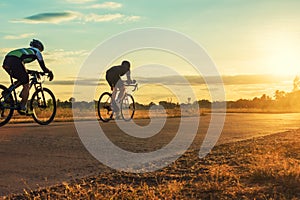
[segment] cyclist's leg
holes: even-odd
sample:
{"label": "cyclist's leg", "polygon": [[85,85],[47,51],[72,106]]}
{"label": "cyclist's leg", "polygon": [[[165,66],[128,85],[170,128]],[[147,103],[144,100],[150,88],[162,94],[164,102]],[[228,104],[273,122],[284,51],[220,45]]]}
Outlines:
{"label": "cyclist's leg", "polygon": [[23,111],[26,112],[26,105],[28,100],[29,92],[29,77],[23,64],[19,59],[15,59],[12,67],[11,68],[11,76],[16,79],[17,79],[19,83],[17,84],[22,84],[23,86],[23,88],[20,94],[21,100],[20,104],[21,112]]}
{"label": "cyclist's leg", "polygon": [[23,88],[20,94],[20,96],[22,99],[20,103],[21,108],[26,110],[26,105],[28,100],[29,94],[29,90],[30,88],[29,83],[25,83],[27,84],[23,84]]}
{"label": "cyclist's leg", "polygon": [[116,100],[118,101],[116,102],[120,102],[123,98],[125,94],[125,87],[123,81],[119,79],[116,85],[116,86],[119,90],[119,92],[118,96]]}
{"label": "cyclist's leg", "polygon": [[14,65],[15,61],[16,58],[15,58],[11,56],[6,56],[3,62],[3,65],[2,66],[5,71],[11,76],[12,76],[11,71],[12,66]]}
{"label": "cyclist's leg", "polygon": [[118,112],[116,114],[116,119],[120,119],[122,118],[121,115],[120,111],[121,107],[121,102],[125,94],[125,87],[123,81],[119,79],[116,85],[116,89],[117,87],[119,91],[117,98],[114,99],[116,99],[116,103],[118,108]]}
{"label": "cyclist's leg", "polygon": [[117,91],[117,83],[120,78],[115,74],[111,73],[107,73],[106,75],[106,79],[110,86],[112,91],[112,95],[111,100],[112,98],[111,104],[112,110],[116,113],[120,112],[119,111],[119,107],[117,105],[116,100],[115,102]]}
{"label": "cyclist's leg", "polygon": [[[16,79],[18,78],[14,75],[14,72],[13,74],[15,67],[13,66],[17,66],[22,65],[21,61],[17,58],[13,56],[6,56],[3,62],[3,64],[2,66],[5,71],[12,77]],[[12,88],[16,88],[21,85],[20,81],[15,82],[17,83],[11,83],[13,84],[9,86],[8,91],[10,91],[10,92],[14,89]]]}
{"label": "cyclist's leg", "polygon": [[111,101],[112,110],[114,111],[116,118],[116,119],[120,118],[120,110],[119,106],[120,107],[118,102],[116,102],[116,96],[118,89],[117,91],[117,87],[113,87],[112,96],[112,103]]}

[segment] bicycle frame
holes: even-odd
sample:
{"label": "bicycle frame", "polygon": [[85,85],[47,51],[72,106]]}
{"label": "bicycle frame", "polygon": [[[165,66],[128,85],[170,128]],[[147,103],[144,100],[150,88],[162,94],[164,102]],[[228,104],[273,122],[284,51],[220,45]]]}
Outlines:
{"label": "bicycle frame", "polygon": [[[121,96],[121,100],[126,94],[132,94],[131,93],[131,92],[135,92],[138,88],[138,84],[136,83],[134,84],[124,84],[125,90],[123,96],[122,98]],[[131,91],[130,93],[128,91],[127,87],[129,87],[130,86],[134,87]],[[121,91],[120,90],[119,88],[116,88],[116,95],[117,97],[117,93]]]}
{"label": "bicycle frame", "polygon": [[[14,106],[13,109],[16,109],[17,107],[18,99],[16,91],[17,88],[22,85],[21,82],[17,81],[15,83],[12,76],[10,76],[11,85],[8,89],[9,93],[12,93],[13,98],[14,102]],[[43,88],[42,86],[42,82],[39,82],[38,80],[39,78],[37,73],[31,73],[33,72],[29,70],[28,72],[30,73],[31,72],[30,76],[31,75],[32,77],[30,78],[30,82],[29,91],[31,90],[32,86],[34,86],[35,90],[36,91]],[[42,94],[42,98],[45,99],[43,92]]]}
{"label": "bicycle frame", "polygon": [[27,109],[31,110],[33,114],[29,113],[25,113],[25,114],[20,111],[20,107],[18,101],[18,94],[16,90],[22,84],[18,81],[14,81],[13,77],[10,75],[11,84],[8,89],[3,85],[1,85],[2,95],[0,98],[1,103],[0,108],[1,114],[0,112],[1,118],[0,126],[2,126],[9,122],[9,121],[13,115],[13,111],[16,110],[22,115],[32,116],[35,122],[41,125],[47,125],[52,122],[55,116],[56,112],[56,100],[54,95],[50,89],[43,87],[42,83],[44,82],[44,79],[41,80],[41,76],[44,77],[48,73],[29,70],[26,72],[30,75],[29,89],[30,91],[33,87],[35,91],[34,91],[30,99],[27,103]]}
{"label": "bicycle frame", "polygon": [[[128,86],[132,86],[134,87],[132,91],[133,92],[138,89],[137,88],[138,84],[137,83],[133,84],[124,84],[125,88],[124,94],[120,99],[119,105],[116,104],[117,101],[119,89],[115,87],[115,96],[114,96],[109,92],[105,92],[100,95],[98,103],[98,115],[103,122],[107,122],[112,119],[115,113],[114,107],[115,108],[118,106],[117,112],[121,111],[120,112],[121,116],[122,116],[123,120],[128,121],[132,119],[134,114],[135,107],[134,104],[134,99],[132,95],[130,93],[132,92],[128,92]],[[127,113],[128,108],[133,111],[129,111],[130,114]],[[123,108],[124,105],[129,105],[124,107]]]}
{"label": "bicycle frame", "polygon": [[[35,89],[35,91],[40,90],[44,89],[43,88],[42,85],[42,81],[38,81],[39,77],[39,74],[35,73],[32,76],[30,84],[30,88],[29,91],[32,87],[33,85]],[[42,97],[44,104],[46,104],[45,99],[44,93],[42,91]],[[43,105],[43,107],[46,107],[46,105]]]}
{"label": "bicycle frame", "polygon": [[[126,84],[124,84],[124,93],[120,98],[118,96],[120,95],[118,95],[120,91],[120,89],[118,88],[116,88],[114,99],[112,97],[112,101],[113,101],[116,103],[125,97],[126,97],[126,93],[127,94],[131,94],[132,91],[132,93],[138,89],[138,85],[137,83],[133,84],[127,84],[126,82],[127,81],[123,81],[123,83],[125,83],[126,83]],[[128,91],[127,87],[128,87],[130,86],[134,87],[131,91],[130,93]],[[110,102],[112,103],[114,102],[112,102]],[[113,92],[112,93],[113,95]]]}

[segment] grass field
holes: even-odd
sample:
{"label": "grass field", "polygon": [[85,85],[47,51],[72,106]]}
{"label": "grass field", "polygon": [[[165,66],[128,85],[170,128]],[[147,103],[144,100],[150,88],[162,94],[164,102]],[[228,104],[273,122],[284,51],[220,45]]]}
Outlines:
{"label": "grass field", "polygon": [[[212,109],[202,108],[198,110],[190,109],[185,109],[179,110],[181,109],[152,110],[151,113],[147,110],[136,110],[134,116],[135,119],[155,117],[190,117],[200,115],[205,115],[211,113]],[[73,110],[70,108],[58,108],[56,114],[54,121],[61,122],[65,121],[82,120],[99,119],[98,115],[96,111],[91,111],[84,109],[74,109],[75,112],[80,113],[79,116],[81,117],[73,117]],[[226,112],[229,113],[289,113],[300,112],[296,110],[279,110],[275,109],[271,110],[259,109],[249,109],[245,108],[243,109],[227,109]],[[9,123],[30,122],[34,122],[32,118],[27,116],[21,116],[15,111],[13,117]],[[217,109],[213,112],[224,112],[224,110],[219,110]]]}
{"label": "grass field", "polygon": [[14,195],[9,195],[4,199],[300,199],[300,130],[295,130],[247,140],[216,146],[209,155],[202,159],[198,158],[198,150],[190,150],[174,163],[170,166],[156,172],[141,174],[137,174],[114,171],[71,181],[72,182],[64,182],[59,185],[40,189],[35,191],[28,189],[24,190],[24,194]]}
{"label": "grass field", "polygon": [[[191,116],[196,116],[198,112],[198,114],[202,115],[211,111],[207,109],[202,109],[199,111],[190,110],[186,109],[182,113],[180,109],[168,109],[166,110],[157,110],[151,111],[151,115],[150,116],[149,111],[145,110],[136,110],[134,116],[135,119],[154,117],[172,117]],[[60,122],[64,121],[83,120],[87,120],[92,119],[99,118],[97,112],[90,111],[85,109],[74,109],[74,112],[80,113],[79,116],[81,117],[73,117],[73,110],[70,108],[58,108],[56,114],[54,121],[56,121]],[[19,115],[16,111],[14,114],[10,122],[10,123],[27,122],[34,122],[32,118],[33,117]]]}

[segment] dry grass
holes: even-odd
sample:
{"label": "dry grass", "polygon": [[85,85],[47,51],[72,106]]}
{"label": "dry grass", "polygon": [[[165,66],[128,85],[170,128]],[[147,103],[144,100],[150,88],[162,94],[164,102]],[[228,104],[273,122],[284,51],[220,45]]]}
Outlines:
{"label": "dry grass", "polygon": [[209,155],[202,159],[199,159],[197,150],[191,150],[187,152],[179,159],[170,166],[156,172],[140,174],[127,173],[115,171],[81,179],[62,183],[61,185],[45,188],[35,191],[28,189],[21,195],[9,195],[6,199],[300,199],[300,130],[296,130],[233,143],[226,144],[215,147]]}
{"label": "dry grass", "polygon": [[[181,112],[181,110],[179,109],[168,109],[165,111],[161,110],[157,110],[151,111],[151,115],[148,110],[136,110],[134,117],[136,119],[143,119],[153,117],[181,117],[181,116],[185,117],[189,116],[189,117],[198,115],[196,114],[205,115],[205,113],[209,113],[209,110],[205,109],[201,109],[200,111],[197,111],[186,109]],[[92,112],[88,110],[84,109],[77,109],[73,110],[70,108],[58,108],[56,114],[54,121],[60,122],[73,121],[74,119],[79,120],[88,120],[98,118],[98,114],[96,112]],[[33,120],[31,117],[18,115],[17,111],[16,113],[15,111],[13,117],[10,122],[12,123],[29,122],[33,122]],[[79,117],[74,118],[73,115],[73,111],[79,113]]]}
{"label": "dry grass", "polygon": [[[294,108],[289,109],[283,108],[282,109],[276,108],[244,108],[229,108],[225,110],[227,111],[225,112],[230,113],[299,113],[300,111],[299,109],[294,109]],[[216,111],[217,112],[218,112],[217,108]],[[224,111],[219,111],[222,112]]]}
{"label": "dry grass", "polygon": [[[136,119],[155,118],[166,117],[170,118],[177,117],[185,117],[202,116],[211,113],[211,109],[203,108],[198,110],[192,109],[179,109],[153,110],[150,112],[147,110],[136,110],[134,117]],[[61,122],[71,121],[76,120],[88,120],[98,118],[97,111],[91,111],[84,109],[77,109],[73,110],[70,108],[58,108],[56,114],[54,121]],[[259,109],[250,109],[244,108],[246,109],[227,109],[226,112],[229,113],[276,113],[297,112],[295,111],[287,111]],[[32,118],[27,116],[21,116],[15,112],[13,117],[10,122],[12,123],[29,122],[33,122]],[[73,111],[79,113],[79,117],[73,118]],[[217,109],[213,112],[224,112],[224,110],[219,110]]]}

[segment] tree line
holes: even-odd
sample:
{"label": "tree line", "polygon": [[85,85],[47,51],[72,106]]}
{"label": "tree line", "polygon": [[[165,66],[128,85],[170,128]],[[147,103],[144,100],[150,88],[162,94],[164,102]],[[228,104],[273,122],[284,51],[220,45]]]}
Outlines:
{"label": "tree line", "polygon": [[[290,111],[300,111],[300,77],[295,77],[293,84],[294,88],[293,88],[292,92],[288,92],[277,90],[275,91],[273,96],[269,96],[264,94],[260,97],[255,97],[252,99],[244,99],[242,98],[235,101],[214,102],[204,99],[192,102],[191,103],[191,98],[187,98],[187,103],[175,103],[169,99],[165,101],[160,101],[157,103],[151,102],[148,104],[135,103],[136,109],[144,110],[165,108],[165,109],[188,108],[204,108],[209,109],[213,107],[216,108],[221,107],[223,108],[225,103],[227,109],[256,109],[267,110]],[[57,100],[57,107],[64,108],[71,108],[90,109],[95,108],[98,102],[96,101],[89,102],[81,101],[77,101],[72,96],[70,99],[65,101]]]}
{"label": "tree line", "polygon": [[[213,106],[215,108],[222,107],[226,104],[227,109],[260,109],[265,110],[269,109],[286,110],[300,110],[300,91],[294,91],[289,93],[287,92],[277,90],[274,94],[274,98],[264,94],[260,97],[255,97],[252,99],[239,99],[235,101],[228,101],[222,102],[218,101],[214,102],[204,99],[193,102],[180,103],[176,103],[169,101],[160,101],[157,103],[151,102],[148,104],[144,104],[137,102],[135,103],[136,109],[141,110],[158,109],[163,108],[167,109],[186,108],[196,108],[196,107],[209,109]],[[84,101],[77,101],[73,98],[69,98],[71,99],[65,101],[57,100],[57,107],[64,108],[72,108],[89,109],[93,108],[97,105],[97,101],[88,102]]]}

